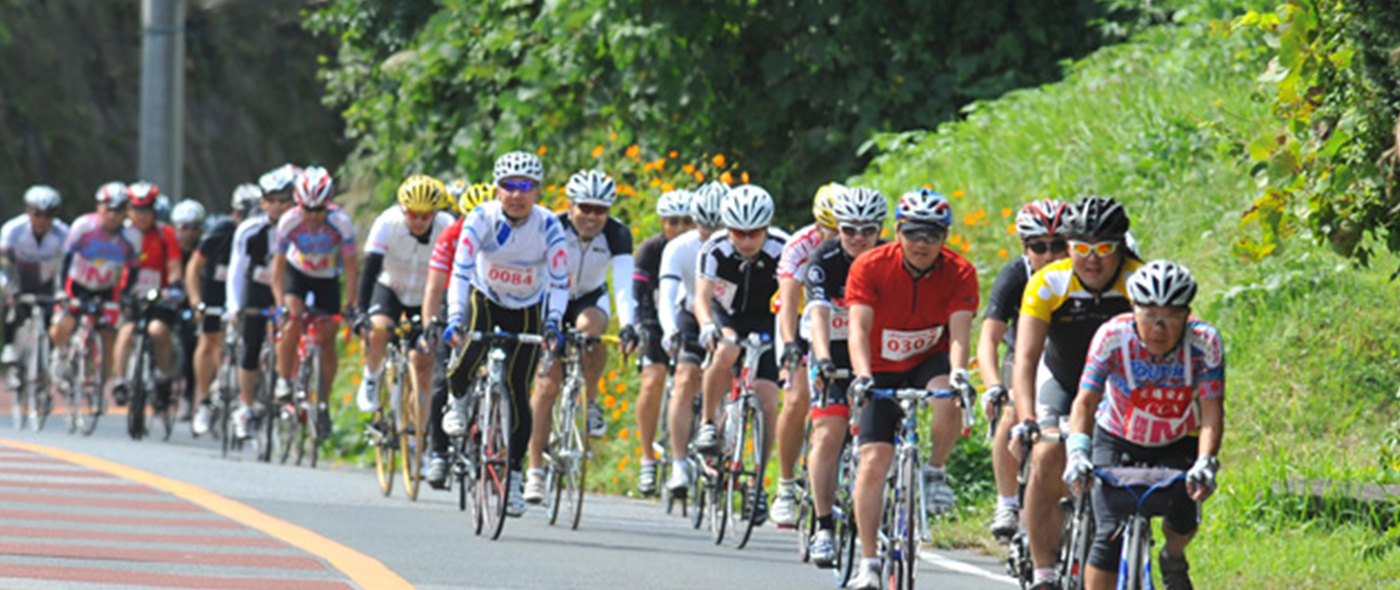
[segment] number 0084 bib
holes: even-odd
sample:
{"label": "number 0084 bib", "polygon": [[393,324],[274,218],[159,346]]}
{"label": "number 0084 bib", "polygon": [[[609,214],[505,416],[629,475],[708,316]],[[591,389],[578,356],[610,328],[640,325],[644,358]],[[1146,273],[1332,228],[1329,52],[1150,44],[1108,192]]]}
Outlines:
{"label": "number 0084 bib", "polygon": [[943,327],[939,326],[923,330],[907,331],[884,329],[881,338],[881,358],[891,361],[902,361],[924,353],[932,349],[940,339]]}
{"label": "number 0084 bib", "polygon": [[517,266],[498,263],[491,263],[486,266],[486,279],[489,287],[498,292],[518,297],[526,297],[535,291],[537,282],[536,269],[528,267]]}

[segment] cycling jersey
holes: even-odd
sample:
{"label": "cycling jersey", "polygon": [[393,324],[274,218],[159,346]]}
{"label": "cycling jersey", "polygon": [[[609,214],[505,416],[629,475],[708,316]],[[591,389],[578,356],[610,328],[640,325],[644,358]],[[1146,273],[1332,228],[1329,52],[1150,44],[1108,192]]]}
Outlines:
{"label": "cycling jersey", "polygon": [[[658,308],[658,318],[662,325],[663,333],[668,336],[675,334],[677,330],[677,315],[680,311],[693,312],[693,298],[695,274],[699,252],[702,242],[698,229],[691,229],[675,237],[664,246],[661,260]],[[711,235],[719,235],[722,230]]]}
{"label": "cycling jersey", "polygon": [[477,207],[465,218],[453,263],[453,270],[448,292],[449,318],[456,324],[464,318],[472,290],[484,292],[490,301],[506,309],[524,309],[546,302],[546,319],[557,324],[564,313],[568,300],[568,258],[562,225],[548,210],[537,205],[518,228],[510,224],[499,201],[490,201]]}
{"label": "cycling jersey", "polygon": [[769,228],[767,237],[754,258],[746,258],[741,255],[727,233],[712,236],[700,249],[697,274],[713,283],[713,301],[718,306],[711,309],[721,316],[736,317],[768,316],[771,322],[773,311],[773,301],[778,287],[776,270],[787,236],[775,228]]}
{"label": "cycling jersey", "polygon": [[143,293],[155,289],[161,289],[170,285],[171,279],[167,263],[173,260],[178,263],[182,253],[176,233],[173,227],[166,223],[157,221],[149,228],[143,231],[135,227],[128,220],[127,225],[139,235],[138,261],[133,286],[136,293]]}
{"label": "cycling jersey", "polygon": [[1073,394],[1078,384],[1085,360],[1085,355],[1095,332],[1102,323],[1119,314],[1131,310],[1131,305],[1125,286],[1126,278],[1139,268],[1142,263],[1130,258],[1124,258],[1117,274],[1102,292],[1093,292],[1084,287],[1073,271],[1072,260],[1067,258],[1047,265],[1031,277],[1024,291],[1020,313],[1048,322],[1049,327],[1042,361],[1062,389]]}
{"label": "cycling jersey", "polygon": [[337,206],[330,206],[323,224],[318,228],[312,229],[306,224],[304,211],[298,206],[283,214],[279,220],[273,240],[274,252],[285,256],[290,266],[308,277],[333,279],[337,278],[344,260],[351,259],[356,255],[355,234],[352,218]]}
{"label": "cycling jersey", "polygon": [[586,243],[582,242],[567,211],[556,214],[564,231],[569,265],[568,274],[570,300],[577,299],[607,286],[606,279],[607,268],[612,267],[612,288],[615,292],[617,301],[619,325],[631,325],[634,320],[634,304],[631,286],[634,262],[632,254],[633,240],[629,229],[615,218],[609,217],[600,233]]}
{"label": "cycling jersey", "polygon": [[[792,279],[801,283],[805,281],[805,271],[811,259],[811,254],[822,241],[820,229],[816,224],[811,224],[800,229],[791,236],[782,251],[777,270],[779,279]],[[799,301],[799,308],[802,314],[798,321],[798,337],[804,341],[810,340],[809,318],[805,312],[805,303]]]}
{"label": "cycling jersey", "polygon": [[434,245],[432,254],[428,265],[430,270],[435,270],[446,274],[450,274],[462,226],[464,217],[455,220],[444,229],[438,237]]}
{"label": "cycling jersey", "polygon": [[231,218],[226,218],[205,232],[196,248],[197,252],[206,259],[200,271],[199,280],[202,302],[210,306],[223,306],[227,291],[225,283],[228,279],[234,236],[237,226]]}
{"label": "cycling jersey", "polygon": [[415,236],[410,232],[402,208],[395,206],[384,211],[373,224],[366,240],[365,249],[366,257],[376,254],[383,255],[383,265],[376,282],[391,290],[402,305],[409,307],[421,306],[429,268],[428,264],[433,253],[436,239],[453,220],[451,216],[443,211],[437,213],[427,234],[421,237]]}
{"label": "cycling jersey", "polygon": [[55,219],[42,237],[35,236],[29,215],[23,213],[5,223],[0,230],[0,256],[6,257],[14,267],[12,277],[17,279],[19,292],[34,292],[52,285],[62,265],[64,246],[70,227],[62,221]]}
{"label": "cycling jersey", "polygon": [[234,233],[228,272],[229,279],[226,283],[225,308],[231,311],[236,311],[244,307],[265,307],[274,304],[271,288],[270,262],[272,250],[272,236],[275,232],[275,224],[265,215],[258,215],[239,224]]}
{"label": "cycling jersey", "polygon": [[1008,324],[1008,328],[1005,333],[1002,340],[1009,347],[1015,349],[1016,326],[1025,287],[1032,273],[1029,261],[1023,256],[1006,264],[998,274],[994,282],[984,313],[986,319],[998,320]]}
{"label": "cycling jersey", "polygon": [[915,279],[905,267],[903,250],[898,242],[891,242],[868,251],[857,258],[851,266],[846,285],[846,302],[848,306],[863,305],[875,310],[870,334],[872,371],[878,373],[905,373],[919,366],[925,357],[949,351],[949,339],[944,335],[950,316],[959,311],[975,312],[979,303],[977,273],[972,264],[945,246],[931,268]]}
{"label": "cycling jersey", "polygon": [[[823,241],[811,254],[810,260],[805,269],[805,280],[807,305],[804,311],[810,317],[810,310],[816,307],[824,307],[831,310],[830,329],[829,333],[833,349],[839,345],[844,350],[849,333],[849,314],[846,297],[846,289],[849,272],[854,259],[841,245],[839,238],[831,238]],[[875,246],[883,245],[882,241]]]}
{"label": "cycling jersey", "polygon": [[633,293],[638,315],[638,321],[642,323],[657,322],[657,291],[659,284],[662,254],[668,242],[663,234],[659,234],[644,241],[636,251],[633,278]]}
{"label": "cycling jersey", "polygon": [[1126,313],[1110,319],[1098,329],[1090,346],[1079,387],[1105,394],[1095,416],[1098,426],[1112,434],[1137,445],[1159,447],[1173,443],[1197,431],[1201,421],[1198,399],[1224,399],[1225,361],[1220,334],[1214,326],[1196,318],[1189,318],[1181,345],[1163,357],[1153,357],[1137,334],[1132,314]]}
{"label": "cycling jersey", "polygon": [[134,228],[123,226],[112,233],[103,228],[99,214],[91,213],[78,218],[71,227],[64,245],[65,255],[71,257],[67,268],[65,289],[70,296],[75,295],[74,286],[87,291],[105,291],[122,286],[130,271],[134,270],[138,256],[137,244],[141,243],[141,235]]}

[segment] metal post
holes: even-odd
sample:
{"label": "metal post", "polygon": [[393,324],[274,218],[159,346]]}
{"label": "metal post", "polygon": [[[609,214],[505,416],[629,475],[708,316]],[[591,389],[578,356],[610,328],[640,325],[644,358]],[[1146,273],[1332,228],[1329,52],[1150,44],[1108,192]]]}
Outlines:
{"label": "metal post", "polygon": [[139,175],[141,179],[157,183],[165,194],[177,199],[182,195],[183,99],[183,69],[185,0],[142,0],[142,65],[139,146]]}

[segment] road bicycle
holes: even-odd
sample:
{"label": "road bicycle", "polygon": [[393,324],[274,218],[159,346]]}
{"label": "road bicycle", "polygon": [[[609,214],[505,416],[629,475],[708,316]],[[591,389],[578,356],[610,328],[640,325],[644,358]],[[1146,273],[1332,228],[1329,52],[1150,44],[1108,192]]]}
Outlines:
{"label": "road bicycle", "polygon": [[[858,471],[858,453],[854,445],[852,430],[848,429],[838,456],[837,478],[832,508],[834,527],[832,533],[833,547],[836,559],[830,566],[836,586],[844,587],[854,572],[856,561],[856,534],[853,492],[856,475]],[[799,555],[803,562],[810,561],[810,544],[817,531],[816,512],[811,483],[804,450],[802,479],[809,484],[803,488],[803,495],[799,504],[799,516],[796,527],[798,531]],[[809,367],[809,382],[815,388],[824,380],[814,364]],[[825,408],[828,404],[826,387],[821,387],[815,408]],[[850,378],[849,369],[838,369],[830,378],[834,380],[846,380]],[[852,408],[848,424],[853,429],[858,420],[858,408]]]}
{"label": "road bicycle", "polygon": [[17,430],[29,429],[35,432],[41,431],[52,410],[52,397],[49,380],[49,365],[52,354],[52,346],[48,333],[48,312],[59,299],[51,296],[25,293],[14,297],[14,304],[28,308],[27,317],[16,332],[16,340],[13,345],[18,355],[18,361],[12,369],[19,385],[14,388],[12,419]]}
{"label": "road bicycle", "polygon": [[885,575],[892,590],[912,590],[915,586],[920,543],[929,538],[924,488],[921,474],[922,464],[919,454],[917,411],[931,400],[953,397],[954,393],[949,390],[929,390],[910,388],[893,389],[872,389],[871,402],[882,399],[896,401],[904,412],[895,434],[895,447],[885,487],[886,494],[878,539],[881,553],[884,557]]}
{"label": "road bicycle", "polygon": [[[760,511],[767,508],[762,505],[766,463],[763,453],[765,437],[765,411],[754,387],[762,355],[774,347],[770,334],[756,332],[741,340],[723,339],[742,348],[742,359],[730,393],[722,410],[723,419],[720,428],[722,443],[718,453],[703,453],[699,465],[700,477],[713,539],[717,545],[722,543],[729,526],[738,537],[735,547],[743,549],[749,541]],[[713,354],[703,365],[708,367]]]}
{"label": "road bicycle", "polygon": [[66,351],[59,349],[54,367],[60,373],[54,376],[55,387],[63,393],[68,410],[67,425],[69,433],[80,432],[84,435],[91,435],[106,407],[104,392],[106,376],[104,367],[107,353],[101,334],[115,331],[119,316],[120,307],[116,302],[97,297],[87,297],[80,300],[70,300],[67,305],[68,313],[75,317],[76,327],[70,337]]}
{"label": "road bicycle", "polygon": [[319,336],[324,324],[343,322],[346,315],[328,313],[308,306],[301,314],[300,319],[306,331],[301,336],[297,352],[296,376],[293,382],[293,400],[282,403],[276,417],[276,435],[280,462],[285,464],[294,455],[296,465],[300,465],[305,457],[310,465],[314,469],[318,464],[320,442],[329,438],[332,431],[326,392],[322,390],[322,366]]}
{"label": "road bicycle", "polygon": [[420,410],[420,385],[409,356],[422,333],[420,316],[402,319],[398,324],[388,328],[390,338],[386,347],[382,378],[379,384],[377,407],[364,431],[367,443],[374,449],[376,471],[381,492],[387,497],[391,494],[396,470],[402,470],[404,493],[415,502],[418,496],[422,463],[423,435],[423,421]]}
{"label": "road bicycle", "polygon": [[183,382],[181,367],[184,360],[180,358],[183,354],[178,335],[180,331],[178,324],[167,326],[170,337],[170,370],[163,374],[157,369],[153,342],[147,331],[150,322],[157,318],[156,311],[163,310],[181,313],[179,302],[184,294],[177,289],[167,289],[165,293],[152,288],[131,300],[133,329],[130,361],[126,368],[128,395],[127,423],[129,436],[134,440],[140,440],[149,434],[146,419],[147,400],[150,400],[151,418],[162,426],[162,440],[169,440],[173,431],[180,392],[174,391],[176,384]]}
{"label": "road bicycle", "polygon": [[[545,453],[545,489],[550,500],[547,509],[549,525],[555,525],[562,512],[574,531],[579,526],[584,498],[584,487],[590,450],[587,422],[587,405],[583,363],[584,356],[605,339],[569,329],[564,336],[564,345],[561,355],[563,366],[563,380],[559,398],[554,405],[552,427]],[[555,358],[550,354],[541,365],[541,372],[549,370]]]}
{"label": "road bicycle", "polygon": [[[1118,590],[1152,590],[1154,586],[1152,578],[1153,534],[1151,519],[1165,516],[1170,509],[1173,496],[1183,496],[1187,473],[1173,468],[1145,466],[1094,468],[1093,475],[1106,495],[1124,494],[1129,498],[1134,509],[1133,513],[1114,535],[1123,538],[1117,585]],[[1088,496],[1088,485],[1080,495],[1081,499]]]}
{"label": "road bicycle", "polygon": [[[540,335],[473,331],[463,335],[464,340],[483,342],[488,348],[484,373],[476,375],[465,403],[472,413],[465,435],[451,437],[451,471],[459,496],[459,509],[471,508],[474,533],[478,535],[485,533],[493,540],[499,539],[504,524],[507,500],[510,492],[510,430],[512,422],[510,393],[506,385],[508,355],[504,348],[515,344],[540,345],[545,341]],[[448,373],[455,371],[463,356],[461,347],[455,347]]]}

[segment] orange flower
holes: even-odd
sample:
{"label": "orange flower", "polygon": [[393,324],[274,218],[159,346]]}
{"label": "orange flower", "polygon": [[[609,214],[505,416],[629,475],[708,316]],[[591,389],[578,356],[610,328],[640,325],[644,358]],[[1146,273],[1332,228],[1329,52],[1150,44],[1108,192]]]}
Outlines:
{"label": "orange flower", "polygon": [[542,145],[538,148],[537,152],[539,156],[545,156],[548,150],[546,145]]}
{"label": "orange flower", "polygon": [[618,440],[627,440],[629,433],[628,429],[619,429],[618,436]]}
{"label": "orange flower", "polygon": [[618,376],[618,371],[615,369],[609,371],[607,378],[610,381],[616,380]]}
{"label": "orange flower", "polygon": [[630,158],[635,158],[639,157],[640,153],[640,149],[638,145],[635,144],[627,148],[625,155]]}
{"label": "orange flower", "polygon": [[612,395],[606,395],[603,400],[603,405],[607,408],[614,408],[617,402],[616,398]]}
{"label": "orange flower", "polygon": [[977,217],[970,213],[964,215],[963,221],[965,225],[971,226],[975,226],[977,222]]}
{"label": "orange flower", "polygon": [[750,182],[750,178],[748,173],[749,172],[745,171],[741,174],[742,181],[744,184],[748,184]]}
{"label": "orange flower", "polygon": [[621,409],[615,409],[613,412],[612,416],[614,421],[621,419],[622,413]]}
{"label": "orange flower", "polygon": [[1001,214],[1002,217],[1007,218],[1005,217],[1010,217],[1012,213],[1012,209],[1010,208],[1003,208]]}
{"label": "orange flower", "polygon": [[342,398],[343,403],[347,404],[351,402],[351,394],[347,392],[343,396],[343,400]]}
{"label": "orange flower", "polygon": [[1007,258],[1009,254],[1008,249],[1004,248],[1000,248],[998,252],[998,256],[1003,259]]}
{"label": "orange flower", "polygon": [[624,399],[621,402],[620,406],[620,410],[624,412],[628,410],[629,406],[629,404],[628,400]]}
{"label": "orange flower", "polygon": [[669,152],[668,157],[672,159],[674,159],[678,157],[678,152],[674,150],[673,150]]}
{"label": "orange flower", "polygon": [[947,244],[955,246],[963,242],[963,236],[955,234],[948,237]]}
{"label": "orange flower", "polygon": [[670,192],[675,190],[674,186],[670,184],[663,184],[662,189],[663,192]]}
{"label": "orange flower", "polygon": [[980,220],[986,218],[987,214],[985,209],[978,209],[975,213],[976,218]]}
{"label": "orange flower", "polygon": [[732,186],[734,181],[730,172],[727,171],[721,174],[720,179],[724,184]]}
{"label": "orange flower", "polygon": [[1014,224],[1009,224],[1006,229],[1007,234],[1015,234],[1017,231],[1016,225]]}
{"label": "orange flower", "polygon": [[[624,393],[626,390],[626,384],[621,382],[616,385],[615,389],[616,393]],[[623,404],[625,408],[626,402],[624,399]]]}
{"label": "orange flower", "polygon": [[659,171],[663,168],[667,161],[666,158],[658,158],[653,164],[654,168]]}
{"label": "orange flower", "polygon": [[964,242],[958,247],[962,253],[966,253],[970,252],[971,247],[969,242]]}
{"label": "orange flower", "polygon": [[604,378],[600,377],[598,381],[598,386],[599,390],[605,390],[606,388],[606,382]]}
{"label": "orange flower", "polygon": [[723,168],[725,164],[726,160],[725,156],[722,154],[716,154],[712,159],[713,164],[718,168]]}
{"label": "orange flower", "polygon": [[618,464],[618,471],[624,471],[629,463],[630,461],[630,456],[624,455]]}
{"label": "orange flower", "polygon": [[653,178],[649,181],[649,185],[654,188],[662,186],[662,181],[658,178]]}
{"label": "orange flower", "polygon": [[611,142],[616,141],[618,135],[615,131],[609,135],[609,141]]}
{"label": "orange flower", "polygon": [[633,227],[631,232],[635,235],[639,235],[640,233],[640,228],[638,227]]}
{"label": "orange flower", "polygon": [[692,164],[685,164],[682,168],[683,172],[687,174],[693,174],[697,168]]}
{"label": "orange flower", "polygon": [[694,179],[697,183],[704,182],[706,176],[701,172],[696,170],[693,174]]}
{"label": "orange flower", "polygon": [[601,157],[604,152],[604,148],[602,145],[598,145],[593,149],[592,153],[592,157],[597,158]]}
{"label": "orange flower", "polygon": [[952,193],[952,197],[955,198],[959,198],[959,199],[964,197],[964,192],[961,190],[954,190]]}

